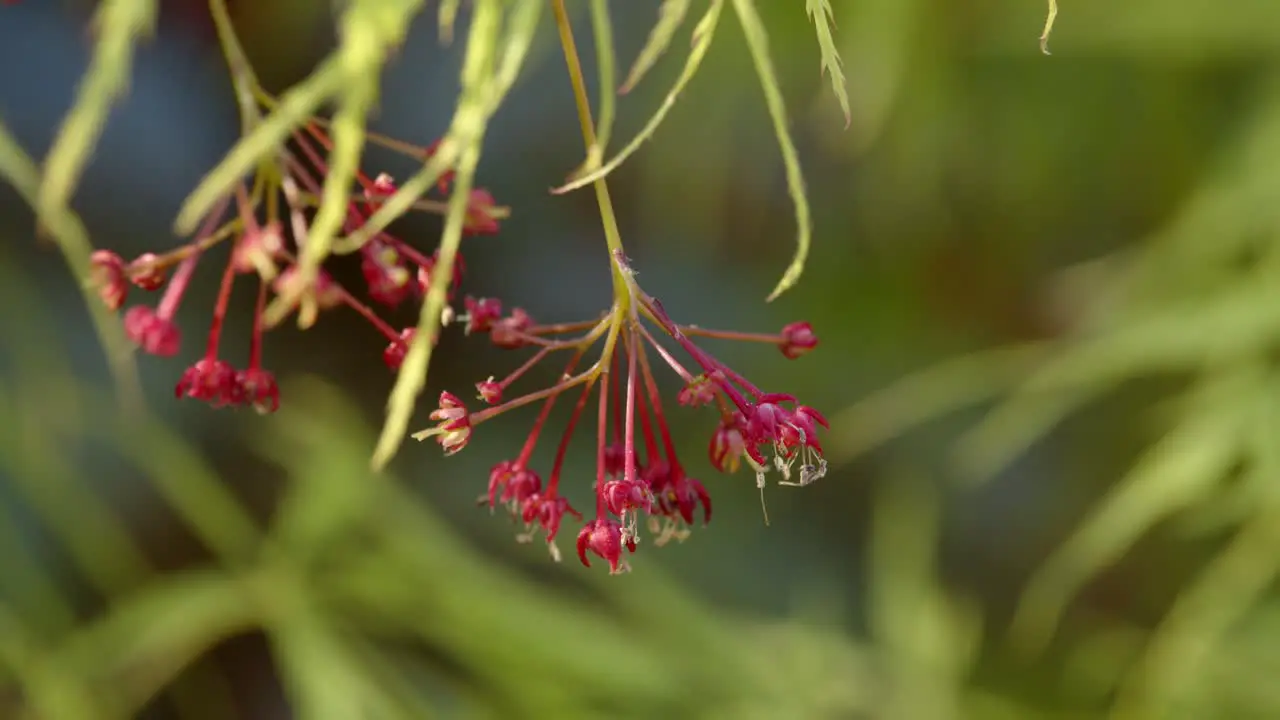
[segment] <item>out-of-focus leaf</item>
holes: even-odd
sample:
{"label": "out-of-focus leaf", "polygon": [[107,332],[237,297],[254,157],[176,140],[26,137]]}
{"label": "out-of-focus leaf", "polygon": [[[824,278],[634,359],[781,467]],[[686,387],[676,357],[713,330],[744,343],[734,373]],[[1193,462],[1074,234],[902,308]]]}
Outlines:
{"label": "out-of-focus leaf", "polygon": [[1046,348],[1036,345],[979,352],[943,362],[907,376],[876,392],[833,416],[831,420],[833,435],[828,444],[827,459],[835,466],[846,463],[930,421],[991,399],[1010,386],[1018,383],[1045,355]]}
{"label": "out-of-focus leaf", "polygon": [[[449,290],[453,280],[453,271],[469,206],[469,199],[485,133],[498,101],[493,95],[494,75],[503,15],[500,0],[478,0],[473,18],[461,75],[462,93],[454,123],[467,123],[465,128],[451,127],[450,134],[465,139],[460,149],[437,258],[415,330],[387,403],[386,420],[372,455],[371,464],[376,470],[385,467],[402,443],[417,399],[424,387]],[[531,36],[534,28],[514,27],[512,31]]]}
{"label": "out-of-focus leaf", "polygon": [[176,233],[186,236],[192,233],[197,225],[222,197],[226,197],[236,183],[249,174],[257,165],[277,151],[294,130],[308,118],[325,102],[342,89],[345,77],[340,59],[334,56],[321,63],[308,78],[287,91],[269,115],[248,134],[241,138],[227,155],[202,180],[183,202],[175,223]]}
{"label": "out-of-focus leaf", "polygon": [[657,61],[667,50],[676,31],[682,25],[692,0],[664,0],[659,9],[659,18],[650,32],[648,39],[633,64],[620,90],[624,94],[630,92],[638,84]]}
{"label": "out-of-focus leaf", "polygon": [[1220,647],[1224,635],[1249,612],[1280,575],[1280,560],[1275,552],[1280,543],[1280,506],[1273,505],[1259,510],[1189,586],[1181,591],[1175,603],[1147,645],[1143,656],[1131,671],[1127,683],[1120,688],[1114,710],[1116,717],[1161,716],[1181,703],[1195,686],[1203,681],[1203,670]]}
{"label": "out-of-focus leaf", "polygon": [[192,529],[198,538],[225,562],[231,565],[242,565],[248,561],[258,544],[261,535],[256,524],[242,503],[201,457],[192,450],[178,435],[149,417],[131,425],[118,424],[100,428],[98,432],[122,449],[148,474],[152,485],[170,506]]}
{"label": "out-of-focus leaf", "polygon": [[[250,579],[235,577],[212,571],[197,571],[169,577],[120,602],[107,613],[72,636],[66,645],[57,650],[59,662],[111,687],[110,697],[122,704],[119,713],[130,715],[201,655],[218,643],[252,626],[258,618],[260,601]],[[113,712],[97,716],[114,717]]]}
{"label": "out-of-focus leaf", "polygon": [[23,407],[15,401],[16,395],[0,384],[0,417],[6,418],[4,432],[0,432],[0,466],[12,480],[14,487],[59,540],[88,582],[106,594],[120,591],[138,582],[150,572],[147,561],[118,517],[88,489],[76,482],[74,470],[59,444],[65,441],[39,422],[39,416],[24,412]]}
{"label": "out-of-focus leaf", "polygon": [[891,689],[883,713],[890,717],[954,717],[958,714],[965,675],[975,658],[980,634],[975,613],[962,611],[935,583],[935,555],[940,522],[940,504],[915,477],[899,473],[880,485],[872,527],[870,623],[891,679]]}
{"label": "out-of-focus leaf", "polygon": [[99,6],[93,22],[99,35],[91,63],[72,107],[65,118],[46,160],[36,205],[42,220],[65,213],[78,181],[100,137],[111,106],[125,91],[131,74],[134,49],[139,41],[153,32],[158,10],[158,0],[107,0]]}
{"label": "out-of-focus leaf", "polygon": [[[126,338],[118,319],[106,309],[87,282],[90,268],[90,257],[93,250],[87,231],[76,214],[68,208],[42,220],[53,237],[74,277],[81,282],[89,311],[119,393],[122,406],[126,414],[137,413],[142,406],[140,383],[133,357],[133,348]],[[36,166],[18,144],[4,125],[0,121],[0,177],[9,181],[25,201],[34,208],[38,200],[40,176]]]}
{"label": "out-of-focus leaf", "polygon": [[461,4],[461,0],[441,0],[438,12],[438,18],[439,36],[442,42],[447,44],[452,42],[454,26]]}
{"label": "out-of-focus leaf", "polygon": [[984,479],[998,472],[1072,410],[1122,381],[1141,374],[1191,371],[1222,359],[1244,356],[1263,347],[1280,332],[1280,292],[1267,272],[1257,272],[1222,290],[1213,297],[1165,307],[1111,331],[1065,345],[1062,354],[1032,374],[1015,392],[961,439],[957,454],[960,471],[971,480]]}
{"label": "out-of-focus leaf", "polygon": [[1159,714],[1181,705],[1196,692],[1196,686],[1210,681],[1202,671],[1217,653],[1231,652],[1223,645],[1232,628],[1244,619],[1280,575],[1280,558],[1274,550],[1280,545],[1280,490],[1275,487],[1280,474],[1280,449],[1275,441],[1280,431],[1280,410],[1275,402],[1280,396],[1280,382],[1256,382],[1267,391],[1240,402],[1242,408],[1254,410],[1241,434],[1252,455],[1244,486],[1255,489],[1251,511],[1238,519],[1239,528],[1234,537],[1182,591],[1148,643],[1141,659],[1134,665],[1117,697],[1118,712]]}
{"label": "out-of-focus leaf", "polygon": [[368,517],[371,500],[378,495],[378,485],[386,480],[371,474],[362,453],[326,451],[315,440],[333,431],[333,419],[354,411],[337,398],[333,389],[315,380],[307,379],[288,385],[286,395],[297,400],[283,406],[278,416],[282,421],[261,437],[260,451],[290,471],[291,485],[279,510],[272,532],[294,557],[314,555],[330,549],[330,543]]}
{"label": "out-of-focus leaf", "polygon": [[269,637],[280,666],[293,713],[302,720],[346,720],[350,718],[387,717],[383,696],[345,642],[338,627],[329,619],[319,614],[303,589],[294,586],[292,578],[275,584],[272,594],[273,613],[268,626]]}
{"label": "out-of-focus leaf", "polygon": [[1253,374],[1242,374],[1211,382],[1194,396],[1178,426],[1148,451],[1122,482],[1113,489],[1080,528],[1058,548],[1032,577],[1021,600],[1011,631],[1013,640],[1023,651],[1036,652],[1049,641],[1065,605],[1091,576],[1119,559],[1143,533],[1160,521],[1206,497],[1219,484],[1228,468],[1240,458],[1244,440],[1243,433],[1253,414],[1247,400],[1255,390]]}
{"label": "out-of-focus leaf", "polygon": [[330,123],[332,137],[319,207],[308,229],[306,242],[302,245],[297,265],[302,282],[292,286],[295,293],[281,293],[266,310],[264,319],[268,325],[278,324],[298,304],[301,292],[308,292],[323,263],[332,251],[333,242],[348,218],[350,192],[358,173],[366,136],[368,117],[377,99],[380,72],[389,52],[402,42],[413,15],[424,0],[367,0],[350,4],[340,20],[342,41],[335,55],[342,76],[337,108]]}
{"label": "out-of-focus leaf", "polygon": [[21,683],[26,707],[46,720],[75,720],[92,717],[102,717],[102,705],[82,676],[49,656],[45,643],[29,634],[29,626],[19,617],[10,612],[8,607],[0,604],[0,666]]}

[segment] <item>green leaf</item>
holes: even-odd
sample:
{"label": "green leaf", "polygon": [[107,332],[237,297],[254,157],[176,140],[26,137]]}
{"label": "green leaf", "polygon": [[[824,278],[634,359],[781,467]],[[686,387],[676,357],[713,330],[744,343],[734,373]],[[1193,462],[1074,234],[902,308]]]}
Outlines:
{"label": "green leaf", "polygon": [[49,655],[45,642],[32,634],[29,619],[15,615],[9,607],[0,604],[0,667],[4,667],[20,683],[26,706],[38,717],[53,720],[78,720],[84,718],[104,716],[102,704],[83,677]]}
{"label": "green leaf", "polygon": [[57,652],[58,661],[68,667],[76,668],[82,675],[111,681],[112,699],[125,705],[120,716],[128,717],[202,655],[224,640],[250,629],[260,617],[260,602],[265,593],[255,587],[256,580],[236,577],[219,571],[201,570],[174,575],[116,604],[109,612],[74,634]]}
{"label": "green leaf", "polygon": [[1237,357],[1258,351],[1280,332],[1280,294],[1270,276],[1262,270],[1253,277],[1241,278],[1215,296],[1170,304],[1132,319],[1116,330],[1075,341],[1033,373],[1005,400],[960,439],[957,451],[957,464],[967,480],[976,481],[994,475],[1068,414],[1124,380],[1145,374],[1192,371],[1223,358]]}
{"label": "green leaf", "polygon": [[865,398],[832,417],[832,426],[836,431],[835,440],[831,442],[827,459],[835,466],[846,463],[930,421],[990,399],[1021,380],[1045,355],[1047,348],[1037,344],[977,352],[933,365],[903,378]]}
{"label": "green leaf", "polygon": [[272,431],[258,437],[262,453],[289,469],[290,485],[278,511],[272,533],[296,562],[327,550],[331,539],[351,530],[366,516],[379,479],[371,476],[363,457],[368,448],[358,451],[318,440],[328,434],[334,434],[331,419],[344,417],[350,410],[332,388],[312,378],[289,384],[286,394],[298,400],[281,408],[279,424],[273,424]]}
{"label": "green leaf", "polygon": [[595,142],[588,152],[586,167],[597,167],[601,162],[611,136],[615,118],[615,52],[612,28],[613,23],[609,14],[608,0],[590,0],[589,6],[592,23],[597,58],[600,104],[595,133]]}
{"label": "green leaf", "polygon": [[846,129],[851,123],[852,117],[842,65],[832,34],[833,12],[829,0],[806,0],[806,11],[815,25],[821,56],[821,70],[829,74],[833,89],[844,116]]}
{"label": "green leaf", "polygon": [[1254,407],[1243,402],[1248,412],[1241,412],[1241,398],[1255,392],[1254,374],[1247,373],[1208,384],[1195,394],[1180,424],[1152,447],[1075,533],[1053,553],[1032,578],[1020,602],[1011,631],[1014,642],[1025,652],[1037,652],[1048,642],[1067,603],[1093,574],[1117,561],[1139,537],[1159,521],[1199,501],[1213,491],[1231,465],[1239,459],[1247,439],[1246,429]]}
{"label": "green leaf", "polygon": [[461,4],[461,0],[442,0],[438,12],[438,19],[439,35],[441,42],[447,44],[452,42],[454,26]]}
{"label": "green leaf", "polygon": [[398,44],[417,4],[412,2],[382,2],[353,4],[344,15],[341,24],[342,43],[336,54],[343,78],[339,104],[331,122],[332,142],[318,210],[310,226],[298,262],[300,282],[293,286],[295,294],[282,296],[273,302],[266,319],[268,325],[277,323],[299,299],[298,294],[309,291],[318,275],[321,266],[331,253],[333,244],[347,217],[351,189],[358,173],[366,136],[368,116],[376,99],[380,72],[387,53],[393,45]]}
{"label": "green leaf", "polygon": [[669,47],[676,31],[683,23],[692,0],[664,0],[659,10],[659,19],[651,31],[649,37],[630,70],[619,92],[626,94],[635,88],[642,79]]}
{"label": "green leaf", "polygon": [[243,136],[215,168],[209,172],[183,202],[175,224],[175,231],[182,236],[190,235],[201,220],[221,197],[226,196],[235,185],[260,163],[276,152],[295,129],[313,115],[320,106],[343,88],[346,77],[338,55],[326,59],[309,77],[286,92],[272,112],[247,135]]}
{"label": "green leaf", "polygon": [[65,118],[44,165],[44,174],[38,194],[37,209],[43,221],[64,211],[100,137],[111,106],[127,90],[135,46],[142,38],[153,33],[158,8],[156,0],[106,0],[95,15],[94,22],[100,35],[87,73],[80,88],[75,102]]}
{"label": "green leaf", "polygon": [[746,38],[748,47],[761,84],[784,162],[789,194],[793,202],[798,229],[797,247],[792,261],[766,301],[772,301],[795,285],[803,272],[811,244],[812,223],[810,210],[797,151],[788,126],[785,104],[769,52],[767,32],[752,0],[732,0]]}
{"label": "green leaf", "polygon": [[[494,72],[503,16],[500,0],[480,0],[473,15],[462,72],[462,94],[450,133],[466,138],[460,150],[437,261],[432,273],[415,332],[387,403],[387,416],[371,460],[372,467],[379,471],[392,458],[403,441],[417,398],[425,387],[430,360],[439,330],[469,205],[469,197],[489,120],[496,106]],[[512,32],[531,34],[535,28],[513,27]]]}
{"label": "green leaf", "polygon": [[676,100],[697,72],[710,46],[725,0],[713,0],[711,5],[695,27],[691,52],[680,75],[662,103],[640,132],[611,160],[595,170],[579,177],[553,190],[553,194],[563,194],[586,186],[605,177],[616,169],[641,147],[643,143],[652,137],[674,105]]}
{"label": "green leaf", "polygon": [[[134,348],[125,335],[119,319],[105,307],[97,296],[96,290],[87,283],[93,249],[86,229],[76,213],[69,208],[64,209],[43,218],[44,226],[55,242],[72,274],[81,284],[87,306],[119,395],[123,412],[128,416],[140,412],[143,406],[142,393],[134,357]],[[22,149],[4,125],[0,122],[0,177],[9,181],[25,201],[34,208],[38,200],[40,176],[36,165]]]}
{"label": "green leaf", "polygon": [[1050,54],[1048,47],[1049,37],[1056,19],[1058,10],[1057,5],[1057,0],[1048,0],[1048,11],[1045,24],[1040,39],[1040,46],[1042,53],[1046,55]]}
{"label": "green leaf", "polygon": [[153,487],[182,520],[186,522],[200,541],[228,565],[244,564],[257,546],[261,535],[255,522],[243,504],[201,456],[185,443],[177,432],[162,423],[148,418],[129,424],[112,424],[97,429],[106,439],[124,450],[149,477]]}
{"label": "green leaf", "polygon": [[1190,691],[1207,680],[1203,670],[1213,662],[1215,654],[1233,650],[1220,647],[1224,638],[1259,602],[1280,576],[1280,560],[1275,551],[1280,542],[1280,507],[1274,502],[1261,507],[1188,586],[1182,589],[1175,602],[1146,645],[1143,654],[1119,689],[1114,706],[1113,717],[1155,717],[1168,717],[1171,709],[1182,706]]}

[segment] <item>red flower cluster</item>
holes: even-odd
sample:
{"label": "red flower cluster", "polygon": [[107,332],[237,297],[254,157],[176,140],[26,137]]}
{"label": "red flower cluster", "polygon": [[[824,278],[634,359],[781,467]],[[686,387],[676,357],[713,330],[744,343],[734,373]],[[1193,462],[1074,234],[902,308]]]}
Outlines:
{"label": "red flower cluster", "polygon": [[[583,564],[589,566],[588,552],[605,560],[614,574],[628,569],[623,550],[636,551],[642,516],[657,545],[686,537],[699,516],[704,524],[710,520],[712,503],[704,484],[689,475],[677,456],[650,356],[651,351],[682,380],[676,403],[685,406],[715,405],[721,418],[709,441],[708,452],[713,468],[731,474],[744,459],[756,472],[758,488],[764,488],[768,472],[778,472],[784,485],[808,485],[827,472],[817,428],[828,426],[823,415],[789,395],[765,392],[694,343],[692,336],[772,343],[788,358],[798,358],[819,343],[809,323],[790,323],[778,335],[716,331],[674,323],[657,300],[639,288],[626,258],[615,252],[619,283],[613,308],[598,320],[542,326],[519,307],[504,315],[498,300],[466,298],[467,332],[487,332],[493,344],[506,348],[537,348],[532,356],[507,377],[476,382],[477,398],[487,406],[472,412],[458,396],[444,391],[430,419],[437,425],[414,435],[416,439],[435,438],[448,456],[466,447],[476,426],[515,408],[541,401],[542,407],[518,456],[498,462],[490,473],[487,494],[480,499],[492,508],[501,505],[525,527],[518,539],[528,542],[541,530],[554,557],[560,558],[554,542],[565,515],[584,519],[559,491],[566,450],[583,412],[597,386],[595,514],[577,533],[576,551]],[[577,390],[577,398],[545,482],[529,462],[554,403],[569,390]],[[504,401],[508,389],[535,366],[560,351],[569,351],[559,383]],[[651,324],[692,359],[692,370],[675,357],[649,329]],[[579,372],[586,351],[603,340],[603,349],[594,363]]]}
{"label": "red flower cluster", "polygon": [[[182,374],[174,395],[206,401],[214,407],[251,406],[262,412],[273,412],[279,406],[279,391],[273,374],[262,366],[263,310],[270,295],[287,293],[303,281],[294,260],[307,242],[309,221],[321,195],[330,141],[317,120],[293,135],[294,144],[280,154],[276,172],[261,174],[251,188],[242,183],[215,207],[191,241],[165,254],[146,253],[128,262],[109,250],[94,252],[90,279],[103,302],[114,311],[124,306],[132,287],[148,292],[165,288],[157,305],[134,305],[125,311],[123,321],[127,334],[142,351],[159,356],[176,356],[181,346],[181,333],[174,318],[195,271],[217,245],[228,244],[205,354]],[[358,249],[367,298],[390,308],[424,297],[437,256],[426,255],[398,237],[382,231]],[[414,335],[413,328],[399,330],[386,323],[365,303],[323,271],[298,304],[299,324],[312,325],[320,311],[346,305],[364,317],[388,342],[382,358],[391,369],[398,368]],[[248,366],[239,370],[219,356],[219,344],[233,286],[242,275],[256,276],[257,300]],[[360,173],[358,193],[348,207],[343,232],[357,231],[396,188],[390,176],[383,174],[371,179]],[[464,235],[496,234],[499,221],[506,213],[486,190],[476,188],[471,194]],[[395,141],[383,142],[422,161],[434,155],[435,147],[417,148]],[[415,207],[444,213],[445,203],[423,199]],[[447,196],[452,178],[447,174],[438,182],[438,190]],[[453,285],[459,281],[463,268],[461,256],[456,261]],[[222,218],[234,201],[237,213],[224,223]]]}

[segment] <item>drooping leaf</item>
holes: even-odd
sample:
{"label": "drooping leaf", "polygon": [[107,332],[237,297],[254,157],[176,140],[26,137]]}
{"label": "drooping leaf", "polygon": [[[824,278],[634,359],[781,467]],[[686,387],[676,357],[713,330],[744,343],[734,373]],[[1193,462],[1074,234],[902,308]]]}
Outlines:
{"label": "drooping leaf", "polygon": [[1049,55],[1048,42],[1056,17],[1058,11],[1057,4],[1057,0],[1048,0],[1048,10],[1045,24],[1040,37],[1040,47],[1043,54]]}
{"label": "drooping leaf", "polygon": [[1025,652],[1037,652],[1049,641],[1068,602],[1092,575],[1118,560],[1138,538],[1159,521],[1199,501],[1216,487],[1229,467],[1238,460],[1247,437],[1244,432],[1250,412],[1241,411],[1241,393],[1252,393],[1251,376],[1211,382],[1194,396],[1178,426],[1148,450],[1124,480],[1114,488],[1079,529],[1057,549],[1031,579],[1018,607],[1011,632],[1015,643]]}
{"label": "drooping leaf", "polygon": [[797,151],[789,127],[785,104],[778,79],[769,52],[767,32],[753,0],[734,0],[735,10],[743,29],[747,43],[765,98],[785,167],[788,190],[794,207],[798,231],[793,259],[766,301],[772,301],[795,285],[803,272],[810,249],[812,232],[811,213]]}
{"label": "drooping leaf", "polygon": [[677,29],[682,25],[692,0],[665,0],[659,9],[659,19],[651,31],[645,45],[638,55],[619,91],[624,94],[634,89],[656,62],[668,49]]}
{"label": "drooping leaf", "polygon": [[104,128],[111,105],[126,91],[132,68],[134,49],[139,41],[153,32],[158,9],[157,0],[107,0],[99,8],[94,20],[99,36],[89,68],[80,88],[75,102],[65,118],[46,159],[37,202],[38,212],[44,220],[65,210]]}
{"label": "drooping leaf", "polygon": [[806,0],[806,10],[815,26],[820,50],[822,71],[829,74],[834,93],[844,115],[846,129],[851,124],[852,116],[841,59],[836,48],[832,30],[834,14],[829,0]]}
{"label": "drooping leaf", "polygon": [[710,46],[725,0],[713,0],[711,5],[695,27],[692,48],[681,73],[662,103],[640,132],[612,159],[597,169],[576,178],[552,191],[556,194],[563,194],[586,186],[606,176],[619,167],[646,141],[651,138],[662,123],[682,92],[695,75]]}
{"label": "drooping leaf", "polygon": [[317,67],[309,77],[286,92],[270,114],[249,133],[240,139],[214,169],[209,172],[183,202],[175,222],[175,231],[180,235],[189,235],[220,198],[225,197],[235,184],[245,177],[261,162],[277,150],[293,132],[323,104],[343,89],[344,75],[341,63],[337,56],[330,56]]}

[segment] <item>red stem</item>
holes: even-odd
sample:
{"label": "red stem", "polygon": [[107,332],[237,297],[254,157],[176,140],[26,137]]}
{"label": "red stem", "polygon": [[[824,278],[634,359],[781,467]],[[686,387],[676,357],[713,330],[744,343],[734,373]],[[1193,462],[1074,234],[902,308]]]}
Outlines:
{"label": "red stem", "polygon": [[692,383],[695,379],[692,374],[661,345],[643,325],[640,328],[645,337],[664,360],[686,383]]}
{"label": "red stem", "polygon": [[499,387],[505,390],[509,385],[519,379],[523,374],[543,360],[552,350],[547,347],[542,347],[532,356],[499,383]]}
{"label": "red stem", "polygon": [[[544,404],[522,449],[517,461],[519,465],[526,466],[531,456],[546,420],[559,395],[550,395]],[[581,348],[571,359],[564,370],[564,374],[571,372],[579,361],[585,352],[586,348]]]}
{"label": "red stem", "polygon": [[593,370],[588,370],[580,374],[562,381],[552,386],[514,399],[503,404],[487,408],[470,415],[472,427],[502,413],[560,393],[583,382],[592,381]]}
{"label": "red stem", "polygon": [[667,423],[661,407],[660,397],[656,382],[653,377],[647,357],[642,348],[639,353],[639,358],[654,416],[659,429],[672,471],[678,471],[682,469],[676,454]]}
{"label": "red stem", "polygon": [[684,335],[738,341],[767,343],[774,344],[784,342],[784,337],[779,334],[756,333],[707,329],[701,328],[695,325],[678,326]]}
{"label": "red stem", "polygon": [[639,405],[640,412],[641,426],[646,448],[646,456],[650,465],[660,458],[660,453],[652,429],[646,397],[642,395]]}
{"label": "red stem", "polygon": [[595,380],[589,380],[584,388],[572,412],[558,447],[551,474],[548,483],[545,497],[554,497],[557,490],[560,475],[569,444],[577,424],[593,386]]}
{"label": "red stem", "polygon": [[[619,383],[615,383],[611,386],[613,406],[613,442],[618,444],[622,439],[622,428],[624,424],[622,411],[623,411],[621,399],[621,387]],[[617,353],[614,353],[610,360],[611,364],[610,372],[615,375],[618,371],[618,362]]]}
{"label": "red stem", "polygon": [[221,281],[218,295],[216,301],[208,341],[206,357],[211,361],[216,359],[219,346],[219,342],[236,273],[233,259],[228,259]]}
{"label": "red stem", "polygon": [[528,333],[534,335],[561,334],[591,329],[595,327],[599,324],[599,319],[569,323],[541,325],[535,325],[527,330]]}
{"label": "red stem", "polygon": [[596,515],[597,520],[604,518],[606,513],[605,491],[604,493],[606,456],[605,448],[607,435],[609,388],[611,373],[604,373],[600,394],[598,418],[597,445],[597,476],[595,485]]}
{"label": "red stem", "polygon": [[[171,279],[158,305],[156,315],[163,320],[171,320],[176,313],[202,252],[193,252],[182,260]],[[225,196],[215,206],[197,232],[193,244],[197,246],[202,240],[215,231],[217,224],[230,201],[230,196]]]}
{"label": "red stem", "polygon": [[261,367],[263,324],[263,316],[267,292],[267,286],[265,282],[260,281],[253,323],[250,350],[249,369],[257,369]]}
{"label": "red stem", "polygon": [[636,478],[635,425],[634,420],[635,416],[637,369],[637,355],[636,350],[640,345],[633,320],[627,343],[630,350],[628,354],[628,370],[626,396],[624,460],[624,480],[634,482]]}

